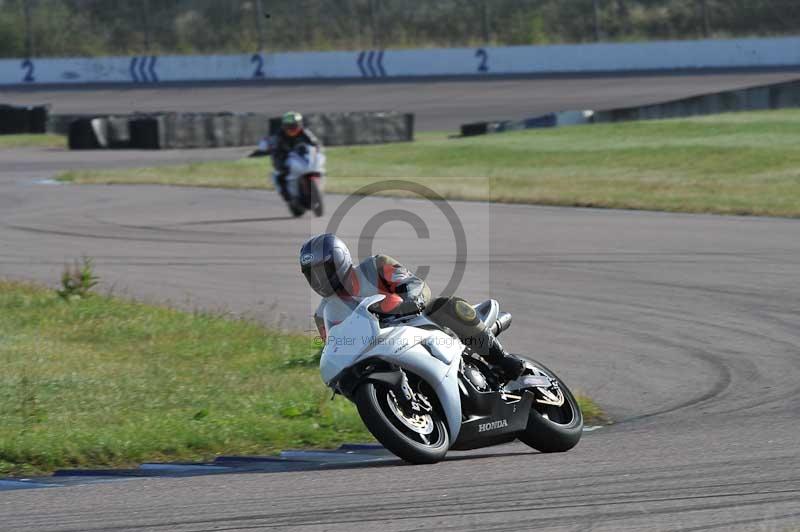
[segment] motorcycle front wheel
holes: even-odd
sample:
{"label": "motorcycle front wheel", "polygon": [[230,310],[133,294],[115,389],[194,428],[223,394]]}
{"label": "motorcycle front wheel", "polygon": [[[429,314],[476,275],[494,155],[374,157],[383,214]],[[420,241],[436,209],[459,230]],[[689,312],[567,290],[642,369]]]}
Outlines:
{"label": "motorcycle front wheel", "polygon": [[320,217],[324,214],[324,207],[321,193],[316,179],[309,179],[308,193],[309,195],[309,203],[316,217]]}
{"label": "motorcycle front wheel", "polygon": [[543,453],[564,452],[576,446],[582,436],[583,424],[582,413],[578,404],[570,390],[557,375],[541,363],[529,359],[529,362],[541,372],[557,382],[559,390],[563,396],[563,403],[559,405],[546,403],[547,398],[539,396],[538,391],[531,408],[526,429],[517,436],[525,444]]}
{"label": "motorcycle front wheel", "polygon": [[387,449],[397,456],[408,462],[415,464],[423,464],[436,463],[444,458],[450,446],[448,430],[443,417],[433,408],[428,412],[410,415],[404,412],[398,403],[391,386],[380,382],[366,382],[357,389],[354,399],[361,418],[372,435]]}

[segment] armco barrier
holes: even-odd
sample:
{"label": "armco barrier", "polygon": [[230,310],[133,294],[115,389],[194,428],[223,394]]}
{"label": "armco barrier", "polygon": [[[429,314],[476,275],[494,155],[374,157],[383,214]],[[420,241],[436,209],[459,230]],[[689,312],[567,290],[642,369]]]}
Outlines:
{"label": "armco barrier", "polygon": [[591,123],[593,116],[593,111],[564,111],[566,112],[551,113],[539,116],[521,120],[507,120],[491,122],[478,122],[461,125],[461,136],[463,137],[527,129],[558,127],[560,126],[586,124]]}
{"label": "armco barrier", "polygon": [[702,95],[656,104],[595,112],[594,122],[609,122],[671,118],[713,114],[735,111],[764,110],[794,107],[800,107],[800,80],[783,83]]}
{"label": "armco barrier", "polygon": [[645,72],[702,69],[778,68],[800,67],[800,37],[775,38],[560,45],[398,50],[359,50],[355,51],[266,53],[199,56],[151,56],[45,59],[16,59],[0,60],[0,85],[72,85],[106,83],[149,85],[174,82],[315,79],[375,79],[405,77],[468,76],[587,73]]}
{"label": "armco barrier", "polygon": [[516,121],[478,122],[461,125],[461,136],[469,136],[540,127],[550,127],[566,125],[643,120],[675,118],[743,111],[767,110],[800,107],[800,80],[696,96],[662,103],[600,111],[580,111],[553,113],[533,118]]}

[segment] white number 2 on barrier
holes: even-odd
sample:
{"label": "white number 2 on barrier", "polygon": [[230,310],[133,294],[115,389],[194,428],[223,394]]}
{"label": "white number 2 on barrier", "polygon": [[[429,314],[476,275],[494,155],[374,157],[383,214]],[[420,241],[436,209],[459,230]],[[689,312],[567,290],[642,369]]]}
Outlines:
{"label": "white number 2 on barrier", "polygon": [[21,69],[25,71],[24,77],[23,78],[23,82],[28,83],[36,82],[35,81],[34,73],[35,69],[34,64],[29,58],[21,62]]}

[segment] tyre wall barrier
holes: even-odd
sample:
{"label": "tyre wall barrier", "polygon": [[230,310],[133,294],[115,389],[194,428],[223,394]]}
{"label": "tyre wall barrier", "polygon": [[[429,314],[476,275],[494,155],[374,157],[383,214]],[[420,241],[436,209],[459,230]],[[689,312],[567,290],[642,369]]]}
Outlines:
{"label": "tyre wall barrier", "polygon": [[48,117],[47,126],[47,132],[49,133],[61,135],[69,135],[70,127],[72,123],[78,120],[95,118],[99,115],[91,114],[70,114],[50,113]]}
{"label": "tyre wall barrier", "polygon": [[[51,121],[51,126],[62,128],[67,122],[70,149],[132,148],[139,149],[179,149],[254,146],[267,134],[280,128],[280,119],[257,113],[240,114],[226,113],[164,113],[152,115],[93,116],[71,115]],[[352,113],[311,114],[306,117],[306,123],[320,138],[325,145],[366,144],[413,141],[414,115],[391,112],[362,112]]]}
{"label": "tyre wall barrier", "polygon": [[736,111],[761,110],[800,107],[800,81],[788,82],[696,96],[662,103],[595,112],[593,121],[597,123],[637,120],[661,119],[713,114]]}
{"label": "tyre wall barrier", "polygon": [[96,118],[79,118],[72,121],[69,126],[68,133],[68,145],[71,150],[108,148],[113,149],[129,148],[131,144],[128,116],[109,116]]}
{"label": "tyre wall barrier", "polygon": [[51,121],[52,130],[57,131],[66,127],[69,135],[69,145],[71,149],[129,148],[140,149],[181,149],[227,147],[255,145],[267,132],[268,116],[259,114],[205,113],[165,113],[152,115],[143,114],[100,117],[80,115],[62,115]]}
{"label": "tyre wall barrier", "polygon": [[[168,113],[153,117],[149,123],[148,138],[141,147],[168,149],[214,148],[244,146],[254,146],[268,133],[269,117],[263,114],[254,113],[244,114],[222,113]],[[140,146],[132,138],[132,144],[136,147]]]}
{"label": "tyre wall barrier", "polygon": [[20,106],[0,105],[0,134],[18,134],[45,133],[47,129],[48,115],[48,108],[45,106]]}
{"label": "tyre wall barrier", "polygon": [[75,119],[69,124],[68,135],[68,145],[70,149],[99,149],[104,148],[117,149],[128,148],[131,144],[129,120],[128,116],[109,116],[105,117],[83,117]]}
{"label": "tyre wall barrier", "polygon": [[[328,146],[370,144],[413,141],[414,135],[414,113],[384,112],[344,112],[342,113],[313,113],[304,115],[304,123],[320,140],[323,144]],[[280,117],[270,118],[270,135],[277,134],[280,128]]]}
{"label": "tyre wall barrier", "polygon": [[93,119],[86,118],[76,120],[72,123],[69,129],[68,140],[68,145],[70,150],[95,149],[99,149],[103,147],[92,124]]}
{"label": "tyre wall barrier", "polygon": [[139,84],[146,85],[172,82],[315,79],[368,79],[413,77],[638,72],[705,69],[768,68],[800,67],[800,37],[773,38],[558,45],[396,50],[368,50],[321,52],[256,53],[248,54],[196,56],[139,56],[127,57],[14,59],[0,60],[0,85],[65,85],[108,83]]}
{"label": "tyre wall barrier", "polygon": [[164,145],[164,130],[163,117],[159,116],[144,116],[132,118],[129,122],[130,147],[137,149],[161,149]]}

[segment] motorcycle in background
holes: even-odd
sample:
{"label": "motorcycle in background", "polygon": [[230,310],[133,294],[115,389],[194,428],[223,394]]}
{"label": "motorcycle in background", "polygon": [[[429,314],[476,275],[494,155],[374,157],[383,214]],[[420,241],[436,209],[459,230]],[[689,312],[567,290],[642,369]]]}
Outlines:
{"label": "motorcycle in background", "polygon": [[[307,211],[311,211],[318,217],[322,216],[324,212],[323,196],[325,176],[325,167],[326,157],[318,147],[300,144],[287,156],[286,165],[289,171],[286,181],[289,194],[292,199],[287,203],[291,213],[294,217],[300,217]],[[273,172],[272,178],[277,190],[277,172]]]}

